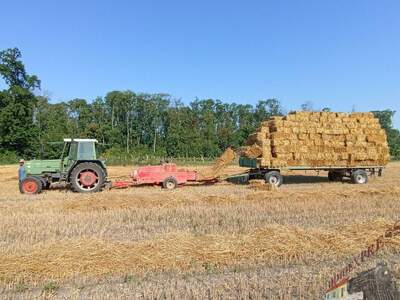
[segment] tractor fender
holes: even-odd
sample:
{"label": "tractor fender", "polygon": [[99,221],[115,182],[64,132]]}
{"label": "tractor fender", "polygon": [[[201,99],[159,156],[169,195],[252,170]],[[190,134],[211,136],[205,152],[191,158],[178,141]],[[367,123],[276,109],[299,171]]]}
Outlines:
{"label": "tractor fender", "polygon": [[46,186],[47,182],[46,178],[44,177],[46,176],[31,175],[29,176],[32,177],[33,177],[38,179],[42,184],[42,186]]}

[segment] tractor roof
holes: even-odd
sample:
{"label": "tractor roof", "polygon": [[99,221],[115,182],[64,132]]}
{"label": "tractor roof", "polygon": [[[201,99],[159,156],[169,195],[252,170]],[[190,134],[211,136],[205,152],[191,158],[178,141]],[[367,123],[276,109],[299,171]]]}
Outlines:
{"label": "tractor roof", "polygon": [[69,138],[64,138],[64,142],[70,142],[74,141],[79,142],[93,142],[98,143],[98,140],[96,139],[88,139],[72,138],[73,139]]}

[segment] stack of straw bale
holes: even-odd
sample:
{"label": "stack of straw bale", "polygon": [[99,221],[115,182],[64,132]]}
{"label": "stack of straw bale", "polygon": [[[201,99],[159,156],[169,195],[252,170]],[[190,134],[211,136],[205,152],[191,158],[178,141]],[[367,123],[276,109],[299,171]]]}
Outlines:
{"label": "stack of straw bale", "polygon": [[260,166],[276,167],[293,166],[309,166],[313,167],[328,166],[381,166],[386,165],[389,159],[389,152],[386,134],[381,127],[378,119],[371,113],[353,113],[315,112],[294,112],[284,117],[273,117],[269,120],[262,122],[257,131],[249,136],[242,152],[244,156],[257,159]]}

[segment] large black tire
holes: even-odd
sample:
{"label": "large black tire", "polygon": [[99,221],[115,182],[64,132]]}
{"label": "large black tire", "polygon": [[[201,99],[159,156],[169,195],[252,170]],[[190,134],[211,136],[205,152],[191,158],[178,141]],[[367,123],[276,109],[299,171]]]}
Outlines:
{"label": "large black tire", "polygon": [[96,192],[100,191],[104,184],[105,180],[105,173],[102,167],[95,163],[85,162],[86,163],[81,163],[75,166],[71,173],[70,177],[70,181],[71,185],[73,191],[83,193],[87,193]]}
{"label": "large black tire", "polygon": [[29,176],[25,178],[19,184],[19,188],[21,193],[28,194],[38,194],[42,192],[43,186],[41,180],[38,178],[30,176]]}
{"label": "large black tire", "polygon": [[171,190],[176,188],[178,184],[175,178],[173,177],[170,177],[166,178],[163,182],[163,188]]}
{"label": "large black tire", "polygon": [[365,170],[361,169],[360,169],[353,171],[351,175],[351,182],[355,184],[366,184],[368,181],[368,176]]}
{"label": "large black tire", "polygon": [[270,171],[266,173],[265,173],[264,177],[267,184],[269,184],[273,185],[277,187],[281,186],[283,182],[283,178],[279,171]]}
{"label": "large black tire", "polygon": [[329,181],[342,181],[343,177],[344,176],[340,173],[336,171],[329,171],[328,173],[328,177]]}

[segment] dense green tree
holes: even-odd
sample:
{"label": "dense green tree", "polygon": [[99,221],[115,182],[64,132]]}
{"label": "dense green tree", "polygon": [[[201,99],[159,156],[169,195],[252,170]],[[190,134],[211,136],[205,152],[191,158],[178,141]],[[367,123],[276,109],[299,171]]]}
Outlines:
{"label": "dense green tree", "polygon": [[36,76],[27,74],[24,65],[20,59],[22,55],[17,48],[4,50],[0,52],[0,75],[8,86],[7,89],[0,91],[0,148],[4,150],[11,150],[15,151],[20,155],[24,155],[33,156],[38,154],[39,143],[37,139],[38,133],[37,127],[34,124],[34,112],[37,101],[37,99],[33,93],[35,89],[40,88],[40,82]]}
{"label": "dense green tree", "polygon": [[385,110],[381,111],[373,111],[373,113],[379,120],[382,127],[386,132],[391,155],[398,158],[400,157],[400,133],[398,129],[393,128],[392,119],[395,113],[395,111],[389,110]]}

